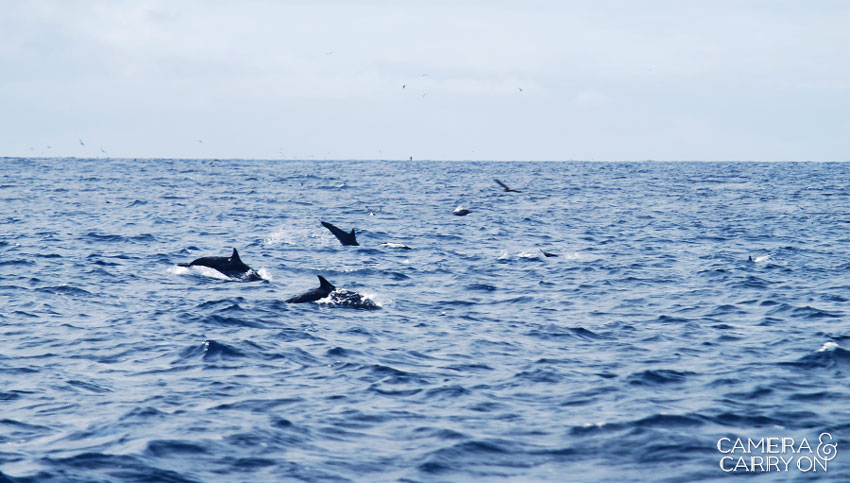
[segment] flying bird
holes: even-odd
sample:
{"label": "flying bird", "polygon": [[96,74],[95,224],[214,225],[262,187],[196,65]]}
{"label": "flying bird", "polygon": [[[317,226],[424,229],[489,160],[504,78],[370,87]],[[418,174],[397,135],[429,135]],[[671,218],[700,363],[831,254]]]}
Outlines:
{"label": "flying bird", "polygon": [[502,187],[504,188],[504,192],[512,192],[519,193],[522,191],[515,190],[510,188],[498,179],[494,179],[494,181]]}
{"label": "flying bird", "polygon": [[79,142],[82,146],[86,146],[82,139],[80,139]]}

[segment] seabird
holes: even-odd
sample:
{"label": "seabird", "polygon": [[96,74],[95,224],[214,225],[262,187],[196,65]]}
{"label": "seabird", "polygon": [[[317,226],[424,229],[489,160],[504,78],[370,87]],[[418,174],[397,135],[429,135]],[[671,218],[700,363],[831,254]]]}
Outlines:
{"label": "seabird", "polygon": [[505,192],[512,192],[519,193],[522,191],[515,190],[510,188],[498,179],[494,179],[494,181],[502,187],[503,187]]}
{"label": "seabird", "polygon": [[470,213],[471,212],[467,209],[463,208],[462,205],[458,205],[458,206],[452,213],[457,216],[464,216]]}

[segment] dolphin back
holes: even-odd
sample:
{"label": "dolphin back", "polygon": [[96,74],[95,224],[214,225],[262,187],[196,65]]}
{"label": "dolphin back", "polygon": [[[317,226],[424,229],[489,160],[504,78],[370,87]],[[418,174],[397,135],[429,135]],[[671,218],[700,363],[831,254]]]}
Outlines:
{"label": "dolphin back", "polygon": [[255,281],[262,280],[261,276],[242,261],[235,247],[230,257],[215,256],[198,258],[187,264],[181,263],[177,265],[183,267],[202,266],[211,268],[230,278],[245,281]]}
{"label": "dolphin back", "polygon": [[290,298],[285,301],[288,303],[300,303],[316,301],[326,297],[336,289],[334,286],[323,277],[319,275],[318,278],[320,283],[319,287],[310,290],[302,294]]}

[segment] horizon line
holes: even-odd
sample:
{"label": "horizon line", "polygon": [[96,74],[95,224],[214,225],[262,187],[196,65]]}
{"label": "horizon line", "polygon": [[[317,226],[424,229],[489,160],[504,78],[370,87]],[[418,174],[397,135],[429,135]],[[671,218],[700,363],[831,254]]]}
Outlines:
{"label": "horizon line", "polygon": [[104,160],[150,161],[156,160],[195,161],[261,161],[294,162],[307,161],[316,162],[464,162],[527,163],[531,162],[618,163],[838,163],[850,161],[850,159],[838,160],[758,160],[732,159],[721,160],[701,159],[601,159],[459,159],[399,159],[377,158],[238,158],[165,157],[124,157],[101,156],[89,157],[67,156],[0,156],[0,160],[22,159],[27,160],[83,160],[87,161]]}

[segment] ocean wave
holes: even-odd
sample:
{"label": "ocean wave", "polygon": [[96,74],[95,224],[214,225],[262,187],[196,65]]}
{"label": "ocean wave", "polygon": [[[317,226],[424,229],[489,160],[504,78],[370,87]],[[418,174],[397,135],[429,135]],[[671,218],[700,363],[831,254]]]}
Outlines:
{"label": "ocean wave", "polygon": [[[8,203],[0,203],[0,339],[0,471],[12,481],[560,481],[571,478],[599,481],[699,481],[719,478],[717,439],[724,435],[816,438],[821,431],[845,432],[842,380],[848,369],[850,332],[843,327],[849,285],[843,282],[850,255],[842,220],[850,165],[809,163],[490,163],[107,159],[6,159],[0,166],[0,185]],[[174,266],[197,255],[241,246],[266,281],[236,284],[221,275]],[[284,300],[314,286],[316,273],[347,287],[384,310],[344,310],[331,303],[294,305]],[[361,232],[361,247],[344,247],[317,221],[326,218]],[[848,465],[837,457],[824,479],[842,479]],[[500,193],[492,178],[504,179],[524,193]],[[474,208],[467,218],[449,214],[460,201]],[[415,250],[391,249],[383,243],[404,243]]]}

